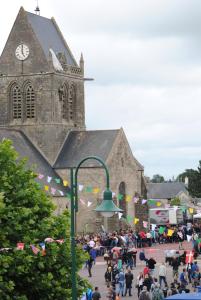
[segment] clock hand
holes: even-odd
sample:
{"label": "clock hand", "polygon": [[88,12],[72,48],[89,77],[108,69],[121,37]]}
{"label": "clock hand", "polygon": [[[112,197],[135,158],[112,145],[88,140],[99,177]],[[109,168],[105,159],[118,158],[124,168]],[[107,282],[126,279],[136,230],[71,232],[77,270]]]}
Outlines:
{"label": "clock hand", "polygon": [[21,47],[22,51],[22,55],[24,56],[24,47],[22,43],[22,49]]}

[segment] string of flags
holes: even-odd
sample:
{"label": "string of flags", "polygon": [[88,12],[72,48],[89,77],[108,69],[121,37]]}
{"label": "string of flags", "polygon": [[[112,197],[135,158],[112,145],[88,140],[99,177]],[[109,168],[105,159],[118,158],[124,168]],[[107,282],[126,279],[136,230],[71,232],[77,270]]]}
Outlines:
{"label": "string of flags", "polygon": [[[57,239],[55,240],[51,238],[46,238],[44,241],[39,243],[38,246],[31,244],[30,247],[33,253],[36,255],[41,252],[41,255],[44,256],[46,255],[46,243],[52,243],[54,242],[59,244],[63,244],[65,240],[63,239]],[[25,247],[25,243],[19,242],[18,242],[15,248],[16,249],[22,251],[23,251]],[[0,251],[1,252],[12,250],[14,248],[1,248]]]}

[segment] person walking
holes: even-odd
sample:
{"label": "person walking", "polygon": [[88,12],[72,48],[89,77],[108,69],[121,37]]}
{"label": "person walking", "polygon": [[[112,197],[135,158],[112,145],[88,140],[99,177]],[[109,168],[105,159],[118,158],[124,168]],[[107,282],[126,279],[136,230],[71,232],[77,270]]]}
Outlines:
{"label": "person walking", "polygon": [[139,296],[139,300],[151,300],[151,298],[149,292],[147,291],[147,287],[145,286],[143,286],[143,288]]}
{"label": "person walking", "polygon": [[127,291],[129,292],[129,296],[132,296],[131,291],[132,287],[133,275],[130,269],[129,269],[127,273],[125,275],[125,281],[126,287],[125,292],[125,296],[127,295]]}
{"label": "person walking", "polygon": [[162,284],[162,280],[163,281],[165,286],[167,285],[166,274],[167,276],[167,269],[164,262],[159,266],[159,283],[161,288]]}
{"label": "person walking", "polygon": [[160,286],[159,282],[154,288],[152,294],[152,300],[162,300],[164,299],[164,295],[163,292],[160,287]]}
{"label": "person walking", "polygon": [[95,287],[95,291],[92,293],[92,300],[100,300],[101,299],[101,295],[98,288],[99,287]]}
{"label": "person walking", "polygon": [[138,276],[137,277],[137,282],[136,286],[138,290],[138,297],[139,299],[140,292],[141,292],[143,288],[143,284],[144,280],[143,272],[140,272]]}
{"label": "person walking", "polygon": [[155,268],[156,261],[151,257],[152,258],[148,259],[147,264],[150,270],[150,274],[153,276]]}
{"label": "person walking", "polygon": [[92,277],[92,273],[91,272],[92,266],[94,261],[92,257],[90,256],[88,260],[87,259],[87,263],[88,275],[89,273],[88,277]]}
{"label": "person walking", "polygon": [[118,282],[117,280],[118,284],[118,291],[117,295],[120,296],[120,294],[123,298],[124,294],[124,287],[125,279],[125,275],[123,271],[123,269],[121,269],[118,275],[118,280],[117,278]]}

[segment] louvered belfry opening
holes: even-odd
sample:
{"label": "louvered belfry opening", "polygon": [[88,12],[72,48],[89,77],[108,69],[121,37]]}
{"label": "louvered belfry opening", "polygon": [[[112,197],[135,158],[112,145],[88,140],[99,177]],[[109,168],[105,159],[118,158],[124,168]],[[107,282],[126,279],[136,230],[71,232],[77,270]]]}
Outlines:
{"label": "louvered belfry opening", "polygon": [[69,120],[74,120],[75,114],[75,88],[73,84],[70,84],[68,98],[69,114]]}
{"label": "louvered belfry opening", "polygon": [[27,119],[31,119],[35,118],[35,93],[33,88],[31,84],[32,83],[28,83],[25,87],[25,94],[24,92],[25,97],[26,109],[26,117]]}
{"label": "louvered belfry opening", "polygon": [[62,96],[62,115],[63,119],[68,120],[68,89],[66,84],[64,84],[62,88],[63,91]]}
{"label": "louvered belfry opening", "polygon": [[21,119],[22,117],[22,95],[20,87],[16,84],[13,84],[11,87],[10,95],[12,103],[12,115],[13,119]]}

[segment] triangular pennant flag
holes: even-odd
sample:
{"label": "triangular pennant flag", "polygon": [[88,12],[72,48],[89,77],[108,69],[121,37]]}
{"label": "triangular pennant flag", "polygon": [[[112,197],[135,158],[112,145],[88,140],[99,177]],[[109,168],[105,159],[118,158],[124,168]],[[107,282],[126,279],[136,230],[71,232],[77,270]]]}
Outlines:
{"label": "triangular pennant flag", "polygon": [[126,199],[124,199],[128,202],[131,201],[131,196],[130,195],[126,195]]}
{"label": "triangular pennant flag", "polygon": [[91,193],[93,190],[93,188],[89,186],[86,187],[86,192]]}
{"label": "triangular pennant flag", "polygon": [[47,182],[50,183],[52,179],[52,177],[48,176],[47,177]]}
{"label": "triangular pennant flag", "polygon": [[121,219],[121,218],[123,214],[124,213],[118,213],[118,218]]}
{"label": "triangular pennant flag", "polygon": [[40,251],[38,248],[33,245],[30,245],[30,247],[35,255],[37,255]]}
{"label": "triangular pennant flag", "polygon": [[84,186],[80,184],[79,184],[78,188],[80,192],[83,190]]}
{"label": "triangular pennant flag", "polygon": [[123,199],[123,195],[122,194],[118,194],[117,198],[118,200],[122,200]]}
{"label": "triangular pennant flag", "polygon": [[191,235],[187,235],[187,241],[190,242],[192,238],[192,236]]}
{"label": "triangular pennant flag", "polygon": [[151,224],[152,231],[153,229],[154,231],[157,225],[155,224]]}
{"label": "triangular pennant flag", "polygon": [[51,187],[51,194],[55,195],[56,191],[56,189]]}
{"label": "triangular pennant flag", "polygon": [[25,244],[20,242],[18,243],[17,244],[17,249],[20,250],[24,250],[24,246]]}
{"label": "triangular pennant flag", "polygon": [[182,212],[185,213],[187,209],[185,208],[187,207],[181,207]]}
{"label": "triangular pennant flag", "polygon": [[55,182],[58,184],[60,184],[61,181],[60,178],[55,178]]}
{"label": "triangular pennant flag", "polygon": [[64,197],[64,195],[63,191],[59,190],[58,191],[62,197],[63,195]]}
{"label": "triangular pennant flag", "polygon": [[71,197],[72,196],[68,193],[67,192],[66,197],[70,199]]}
{"label": "triangular pennant flag", "polygon": [[160,226],[159,229],[159,234],[163,234],[165,230],[165,227]]}
{"label": "triangular pennant flag", "polygon": [[139,199],[138,197],[133,197],[133,202],[136,203],[140,200]]}
{"label": "triangular pennant flag", "polygon": [[88,201],[87,206],[88,207],[90,207],[92,203],[93,202]]}
{"label": "triangular pennant flag", "polygon": [[143,221],[143,227],[146,228],[148,227],[148,222],[147,221]]}
{"label": "triangular pennant flag", "polygon": [[189,213],[192,214],[193,214],[194,210],[193,208],[189,208]]}
{"label": "triangular pennant flag", "polygon": [[80,202],[84,205],[86,205],[84,201],[85,200],[80,199]]}
{"label": "triangular pennant flag", "polygon": [[63,184],[64,186],[68,186],[68,181],[67,180],[63,180]]}
{"label": "triangular pennant flag", "polygon": [[94,188],[93,191],[94,194],[98,194],[100,191],[100,189],[98,188]]}
{"label": "triangular pennant flag", "polygon": [[42,174],[38,174],[38,178],[40,179],[44,178],[44,175]]}
{"label": "triangular pennant flag", "polygon": [[162,203],[158,201],[156,204],[158,207],[161,206]]}
{"label": "triangular pennant flag", "polygon": [[129,223],[131,222],[133,218],[131,217],[133,216],[128,215],[126,218]]}
{"label": "triangular pennant flag", "polygon": [[44,188],[45,191],[49,191],[49,186],[45,185]]}
{"label": "triangular pennant flag", "polygon": [[112,197],[113,199],[116,195],[116,193],[114,192],[112,192]]}
{"label": "triangular pennant flag", "polygon": [[45,240],[44,241],[48,243],[50,243],[54,242],[54,239],[50,238],[45,238]]}
{"label": "triangular pennant flag", "polygon": [[134,218],[134,224],[137,224],[139,222],[139,218]]}
{"label": "triangular pennant flag", "polygon": [[173,235],[174,231],[175,230],[168,229],[167,236],[171,237]]}
{"label": "triangular pennant flag", "polygon": [[142,205],[146,204],[147,200],[146,199],[142,199]]}

